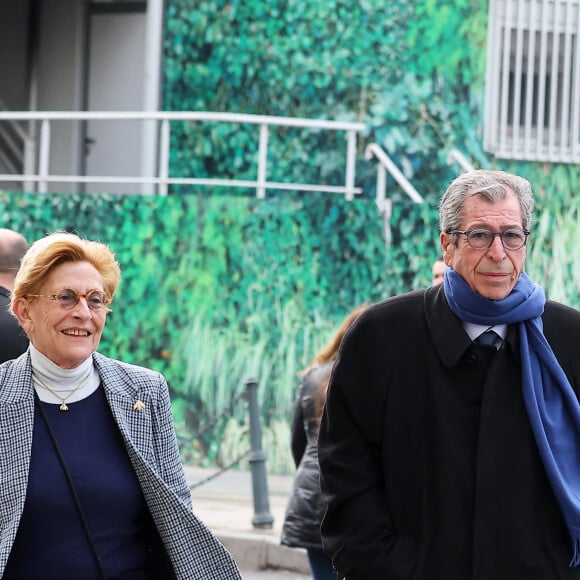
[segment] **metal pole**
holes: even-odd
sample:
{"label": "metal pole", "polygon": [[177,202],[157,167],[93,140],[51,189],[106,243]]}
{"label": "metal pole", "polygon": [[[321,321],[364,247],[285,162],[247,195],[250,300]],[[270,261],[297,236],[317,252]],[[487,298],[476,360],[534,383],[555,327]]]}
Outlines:
{"label": "metal pole", "polygon": [[50,122],[48,119],[44,119],[41,123],[40,138],[40,142],[39,165],[38,174],[40,178],[38,189],[38,193],[47,193],[48,189],[47,186],[47,182],[44,178],[48,177],[50,166],[50,152],[51,130]]}
{"label": "metal pole", "polygon": [[[144,111],[158,111],[160,107],[161,65],[161,59],[163,51],[163,32],[164,0],[147,0],[146,5],[146,13],[144,53],[144,83],[142,93],[142,107]],[[141,158],[141,166],[140,175],[144,177],[151,177],[156,176],[159,146],[158,123],[152,120],[146,120],[141,123],[142,131]],[[155,194],[155,188],[154,184],[141,183],[141,194]]]}
{"label": "metal pole", "polygon": [[257,198],[264,199],[266,194],[266,189],[265,185],[266,181],[267,161],[267,153],[269,133],[267,124],[260,124],[259,140],[258,163],[257,186]]}
{"label": "metal pole", "polygon": [[251,470],[254,506],[254,516],[252,519],[252,523],[255,528],[271,529],[273,526],[273,517],[270,512],[269,503],[269,498],[265,464],[266,458],[262,448],[262,439],[259,408],[257,398],[257,391],[258,383],[256,379],[252,378],[248,378],[245,382],[249,409],[250,427],[250,438],[251,450],[249,456],[249,461]]}
{"label": "metal pole", "polygon": [[356,148],[357,136],[355,131],[351,130],[347,132],[347,153],[345,183],[345,199],[348,201],[352,201],[354,197],[355,170],[356,154]]}
{"label": "metal pole", "polygon": [[167,196],[168,190],[168,185],[167,180],[169,175],[170,141],[170,127],[168,119],[164,119],[161,123],[160,145],[159,152],[159,172],[160,182],[158,186],[158,193],[162,196]]}

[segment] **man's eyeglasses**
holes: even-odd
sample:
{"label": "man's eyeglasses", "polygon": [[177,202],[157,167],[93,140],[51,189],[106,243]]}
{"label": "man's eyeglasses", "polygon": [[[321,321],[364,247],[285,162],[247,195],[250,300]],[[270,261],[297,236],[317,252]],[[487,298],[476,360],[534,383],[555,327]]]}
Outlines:
{"label": "man's eyeglasses", "polygon": [[[89,308],[92,310],[100,310],[107,307],[111,301],[106,296],[104,292],[97,290],[92,290],[85,294],[79,293],[71,289],[64,289],[57,294],[51,295],[29,295],[25,297],[44,297],[50,300],[56,301],[61,307],[68,309],[72,308],[78,304],[81,298],[85,299]],[[108,307],[106,311],[110,311]]]}
{"label": "man's eyeglasses", "polygon": [[490,248],[496,236],[500,237],[503,247],[507,250],[513,251],[521,249],[526,243],[530,232],[525,229],[518,229],[514,228],[499,232],[494,232],[484,229],[476,229],[463,231],[459,230],[454,230],[448,233],[455,235],[465,235],[470,246],[475,250],[484,251]]}

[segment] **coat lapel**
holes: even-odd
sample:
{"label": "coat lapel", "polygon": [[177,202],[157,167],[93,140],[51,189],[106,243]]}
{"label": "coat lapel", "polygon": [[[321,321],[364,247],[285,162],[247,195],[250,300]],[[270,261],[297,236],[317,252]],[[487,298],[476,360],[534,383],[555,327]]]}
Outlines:
{"label": "coat lapel", "polygon": [[147,464],[154,464],[155,458],[153,443],[152,415],[154,402],[150,400],[149,393],[144,390],[140,391],[126,376],[119,373],[117,367],[104,356],[94,353],[94,359],[95,365],[101,378],[101,382],[114,419],[117,424],[130,456],[134,454]]}
{"label": "coat lapel", "polygon": [[25,353],[18,358],[0,366],[0,540],[0,570],[2,570],[8,558],[10,549],[15,538],[25,501],[28,481],[29,465],[31,454],[34,417],[34,395],[29,354]]}

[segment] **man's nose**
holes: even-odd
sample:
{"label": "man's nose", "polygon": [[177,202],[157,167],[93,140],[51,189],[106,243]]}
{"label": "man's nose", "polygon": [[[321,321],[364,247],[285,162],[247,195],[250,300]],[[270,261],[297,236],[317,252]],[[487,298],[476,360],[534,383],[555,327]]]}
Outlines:
{"label": "man's nose", "polygon": [[501,236],[497,235],[493,239],[491,244],[487,251],[494,259],[503,258],[505,255],[505,249],[502,241]]}

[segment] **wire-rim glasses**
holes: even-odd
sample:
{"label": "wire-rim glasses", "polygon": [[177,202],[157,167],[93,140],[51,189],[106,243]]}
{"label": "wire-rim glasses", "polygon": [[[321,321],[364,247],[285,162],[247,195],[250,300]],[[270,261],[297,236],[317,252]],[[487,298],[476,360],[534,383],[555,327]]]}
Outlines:
{"label": "wire-rim glasses", "polygon": [[480,251],[484,251],[490,248],[494,241],[495,237],[499,237],[504,248],[510,251],[515,251],[520,249],[525,246],[529,235],[529,230],[517,228],[513,228],[500,232],[494,232],[484,229],[475,229],[462,231],[460,230],[453,230],[449,233],[453,235],[465,235],[471,248]]}
{"label": "wire-rim glasses", "polygon": [[111,311],[107,307],[111,302],[103,291],[97,290],[91,290],[85,294],[79,293],[72,289],[64,289],[53,295],[27,295],[26,298],[43,297],[56,302],[62,307],[66,309],[70,309],[76,306],[79,302],[81,298],[85,299],[88,307],[92,310],[99,310],[106,308],[107,313]]}

